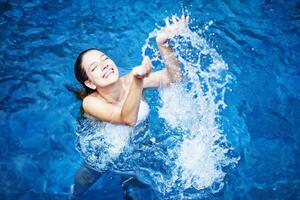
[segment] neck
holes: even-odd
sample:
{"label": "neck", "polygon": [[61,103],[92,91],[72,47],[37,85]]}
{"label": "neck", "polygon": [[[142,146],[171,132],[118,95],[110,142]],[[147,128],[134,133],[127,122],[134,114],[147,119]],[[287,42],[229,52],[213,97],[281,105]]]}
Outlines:
{"label": "neck", "polygon": [[116,103],[120,101],[122,96],[124,95],[125,90],[124,90],[122,82],[120,78],[116,81],[116,82],[112,84],[105,87],[97,87],[96,90],[98,94],[108,102],[112,103]]}

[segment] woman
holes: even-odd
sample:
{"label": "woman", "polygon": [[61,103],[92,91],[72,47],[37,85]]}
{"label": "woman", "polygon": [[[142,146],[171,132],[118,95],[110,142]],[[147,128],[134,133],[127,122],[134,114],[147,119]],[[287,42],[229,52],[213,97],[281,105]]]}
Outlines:
{"label": "woman", "polygon": [[[146,102],[142,101],[142,92],[145,88],[166,86],[181,81],[181,74],[179,64],[175,55],[167,43],[167,39],[173,36],[178,29],[183,26],[187,26],[189,18],[183,15],[180,20],[172,16],[172,25],[167,18],[165,21],[166,25],[158,34],[156,38],[157,45],[165,65],[165,68],[159,71],[151,73],[152,64],[148,57],[144,57],[141,65],[133,68],[131,72],[120,78],[116,64],[106,55],[102,52],[96,49],[89,49],[80,53],[75,64],[75,74],[78,81],[84,86],[86,93],[84,96],[82,105],[85,115],[95,119],[114,124],[124,124],[130,126],[134,126],[142,121],[147,112],[147,106]],[[85,165],[77,173],[75,177],[75,182],[72,195],[74,199],[80,196],[100,177],[101,173],[92,169],[91,167]]]}

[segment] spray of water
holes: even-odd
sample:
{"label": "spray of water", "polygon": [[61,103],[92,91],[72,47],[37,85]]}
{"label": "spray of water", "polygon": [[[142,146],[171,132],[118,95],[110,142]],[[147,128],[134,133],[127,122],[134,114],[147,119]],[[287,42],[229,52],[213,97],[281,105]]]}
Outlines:
{"label": "spray of water", "polygon": [[[159,116],[164,125],[159,132],[152,132],[147,127],[143,127],[138,131],[125,126],[108,124],[99,126],[95,121],[82,123],[78,139],[78,148],[87,163],[96,170],[101,171],[108,169],[124,173],[134,173],[137,178],[154,188],[165,199],[186,199],[203,198],[204,192],[213,193],[222,190],[225,174],[224,167],[235,165],[239,159],[228,156],[228,152],[232,151],[227,142],[218,123],[220,117],[219,112],[226,107],[224,96],[227,84],[230,79],[228,72],[228,66],[214,48],[210,47],[204,38],[188,28],[183,26],[172,37],[169,42],[178,56],[183,74],[183,82],[159,89],[161,104],[159,108]],[[149,55],[155,66],[161,67],[164,63],[154,42],[155,37],[161,30],[157,29],[150,33],[142,49],[142,55]]]}
{"label": "spray of water", "polygon": [[[238,158],[230,158],[227,153],[232,150],[228,145],[218,122],[220,111],[226,108],[224,97],[226,86],[230,79],[227,65],[215,49],[209,46],[206,40],[195,31],[191,31],[188,27],[182,26],[170,39],[170,43],[178,56],[184,76],[184,82],[160,90],[162,105],[159,111],[160,117],[163,118],[173,131],[180,130],[182,137],[174,148],[168,150],[168,157],[176,160],[172,168],[172,175],[165,185],[165,192],[175,193],[173,191],[180,191],[179,197],[194,197],[198,195],[197,191],[208,188],[214,193],[223,188],[223,181],[225,176],[224,167],[230,165],[237,164]],[[151,42],[161,30],[154,30],[147,39],[145,44],[142,49],[142,55],[150,54],[153,62],[163,62],[159,55],[159,52]],[[187,195],[185,191],[191,188],[195,189],[196,193],[189,191]],[[214,22],[210,21],[209,26]]]}

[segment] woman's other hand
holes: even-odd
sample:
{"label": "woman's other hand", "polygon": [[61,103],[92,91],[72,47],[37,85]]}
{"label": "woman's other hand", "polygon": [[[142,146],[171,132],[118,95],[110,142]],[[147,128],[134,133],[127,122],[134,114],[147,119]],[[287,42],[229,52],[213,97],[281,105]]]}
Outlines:
{"label": "woman's other hand", "polygon": [[148,77],[151,72],[152,68],[152,64],[150,58],[147,56],[146,56],[143,58],[142,65],[134,67],[132,70],[133,75],[138,78],[142,79],[146,77]]}
{"label": "woman's other hand", "polygon": [[189,18],[189,16],[186,16],[182,15],[180,19],[178,17],[174,16],[172,16],[172,21],[173,23],[171,25],[168,18],[165,19],[165,27],[161,29],[156,38],[156,41],[159,46],[161,46],[165,44],[167,40],[175,35],[177,30],[181,27],[183,27],[188,26]]}

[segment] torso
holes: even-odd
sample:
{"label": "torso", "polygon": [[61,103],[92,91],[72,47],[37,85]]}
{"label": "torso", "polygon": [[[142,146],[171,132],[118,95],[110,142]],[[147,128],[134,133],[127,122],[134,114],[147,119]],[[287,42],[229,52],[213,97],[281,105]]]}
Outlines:
{"label": "torso", "polygon": [[[150,111],[149,104],[148,106],[147,102],[142,99],[140,103],[140,105],[138,113],[137,121],[136,125],[137,125],[143,121],[145,120],[148,115]],[[96,120],[97,120],[96,118],[86,113],[84,113],[85,116],[91,119]]]}
{"label": "torso", "polygon": [[[123,105],[129,92],[131,80],[131,76],[128,74],[125,75],[121,77],[120,78],[125,89],[125,93],[121,99],[117,102],[115,103],[111,103],[111,104],[119,107],[123,107]],[[149,107],[147,103],[143,100],[143,96],[142,98],[138,115],[137,124],[143,119],[145,118],[144,115],[149,112]],[[89,94],[95,97],[101,101],[108,103],[107,101],[95,92],[91,94]],[[92,119],[97,120],[96,118],[86,113],[84,113],[85,116]],[[146,112],[144,111],[146,108]]]}

